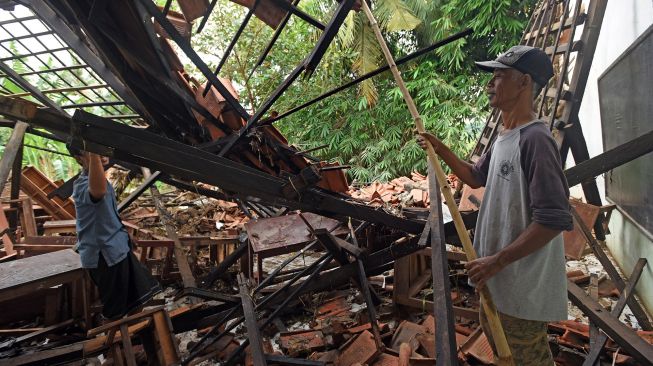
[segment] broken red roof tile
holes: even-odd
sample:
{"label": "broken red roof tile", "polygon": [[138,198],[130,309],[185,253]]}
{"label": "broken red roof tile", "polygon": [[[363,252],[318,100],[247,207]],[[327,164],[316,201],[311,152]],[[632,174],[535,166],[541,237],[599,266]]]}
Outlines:
{"label": "broken red roof tile", "polygon": [[341,353],[336,363],[337,366],[350,366],[359,362],[363,364],[367,364],[374,360],[380,353],[376,348],[376,344],[373,335],[368,331],[364,331],[353,338],[344,345],[341,350]]}
{"label": "broken red roof tile", "polygon": [[[347,329],[346,331],[351,334],[359,333],[365,330],[369,330],[371,329],[371,325],[368,321],[368,323]],[[386,331],[388,328],[387,324],[383,323],[379,323],[379,331],[382,332]]]}
{"label": "broken red roof tile", "polygon": [[487,364],[491,364],[494,359],[494,355],[492,349],[486,336],[479,327],[467,340],[461,347],[461,351],[467,356],[473,357],[479,361]]}
{"label": "broken red roof tile", "polygon": [[333,344],[331,336],[325,336],[320,330],[301,330],[297,331],[280,333],[280,341],[282,348],[286,350],[291,357],[294,357],[304,353],[321,350]]}
{"label": "broken red roof tile", "polygon": [[389,347],[397,351],[398,351],[401,344],[404,343],[408,343],[413,346],[413,350],[417,348],[418,344],[415,339],[416,335],[421,334],[427,334],[427,327],[405,320],[400,323],[393,336]]}
{"label": "broken red roof tile", "polygon": [[428,315],[423,321],[421,324],[422,326],[426,327],[426,331],[430,334],[435,334],[436,328],[435,319],[432,315]]}

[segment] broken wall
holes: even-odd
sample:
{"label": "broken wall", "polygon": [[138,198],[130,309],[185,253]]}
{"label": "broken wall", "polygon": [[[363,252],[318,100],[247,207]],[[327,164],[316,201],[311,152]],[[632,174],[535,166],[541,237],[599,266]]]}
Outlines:
{"label": "broken wall", "polygon": [[[653,2],[646,0],[620,0],[618,1],[609,1],[607,7],[586,88],[579,114],[590,157],[594,157],[604,151],[603,146],[599,103],[598,78],[631,44],[653,24]],[[607,236],[607,246],[623,273],[630,274],[638,258],[647,258],[649,263],[653,263],[653,237],[642,230],[630,219],[617,208],[613,212],[609,226],[611,234]],[[636,290],[644,306],[649,313],[653,313],[653,265],[649,264],[643,271],[642,276]],[[597,182],[604,204],[611,203],[605,199],[605,184],[603,176],[598,176]],[[582,191],[578,185],[571,195],[578,197],[582,196]],[[573,166],[573,160],[570,156],[567,167]]]}

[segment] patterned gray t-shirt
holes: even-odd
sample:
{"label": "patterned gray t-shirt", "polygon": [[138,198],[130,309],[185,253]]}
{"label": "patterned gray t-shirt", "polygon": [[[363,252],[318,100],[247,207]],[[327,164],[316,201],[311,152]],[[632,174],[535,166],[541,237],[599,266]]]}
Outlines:
{"label": "patterned gray t-shirt", "polygon": [[[568,204],[569,190],[561,165],[561,161],[557,147],[548,128],[542,121],[537,120],[507,131],[499,136],[488,153],[482,156],[473,168],[474,177],[486,187],[475,231],[474,245],[479,257],[493,255],[510,244],[533,222],[558,230],[572,230],[573,224]],[[486,283],[499,311],[517,318],[542,321],[555,321],[567,318],[567,295],[565,262],[562,233],[536,252],[510,264]]]}

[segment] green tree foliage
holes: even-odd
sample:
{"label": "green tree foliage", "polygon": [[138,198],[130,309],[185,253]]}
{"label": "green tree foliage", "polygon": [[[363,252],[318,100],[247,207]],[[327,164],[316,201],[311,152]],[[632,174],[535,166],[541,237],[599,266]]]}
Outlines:
{"label": "green tree foliage", "polygon": [[[535,1],[485,0],[375,0],[372,9],[381,25],[393,53],[398,58],[465,28],[473,27],[474,35],[399,67],[428,129],[434,132],[462,156],[466,156],[473,145],[488,113],[484,87],[488,77],[474,68],[473,60],[490,59],[519,40]],[[372,82],[351,88],[281,120],[275,123],[293,144],[305,149],[327,144],[327,148],[314,152],[318,157],[351,165],[348,175],[359,182],[385,180],[417,170],[424,172],[426,168],[425,155],[414,142],[414,124],[391,74],[387,72],[374,78]],[[274,31],[257,20],[252,20],[219,75],[232,79],[241,91],[241,101],[255,108],[277,87],[294,67],[309,54],[312,46],[319,36],[319,31],[293,16],[264,64],[247,80],[248,74]],[[384,64],[382,55],[363,12],[350,15],[316,71],[310,79],[297,81],[276,103],[272,109],[283,112]],[[193,38],[193,42],[216,66],[245,13],[245,8],[229,3],[216,10],[205,30]],[[302,0],[299,7],[326,23],[336,4],[317,0]]]}
{"label": "green tree foliage", "polygon": [[[510,45],[517,43],[536,0],[373,0],[372,7],[393,53],[398,58],[465,28],[474,28],[474,35],[439,49],[400,68],[427,128],[437,134],[461,156],[466,156],[473,145],[488,112],[483,91],[487,76],[475,70],[472,60],[490,59]],[[426,165],[425,155],[414,142],[413,122],[391,74],[387,72],[274,123],[301,150],[327,144],[326,148],[313,153],[318,157],[351,165],[349,176],[359,182],[385,180],[417,170],[424,172]],[[239,92],[241,102],[251,110],[257,109],[294,68],[308,55],[321,32],[294,15],[264,63],[250,76],[250,72],[274,31],[257,19],[252,19],[219,75],[231,79]],[[351,13],[311,79],[297,80],[274,105],[273,110],[284,112],[352,79],[386,64],[364,13]],[[193,46],[211,67],[215,68],[245,15],[246,9],[229,1],[223,0],[215,9],[203,33],[193,35]],[[26,147],[22,163],[34,165],[55,179],[67,178],[76,172],[77,166],[71,159]],[[337,5],[335,1],[301,0],[301,9],[326,23]],[[64,145],[27,134],[25,144],[66,152]],[[65,87],[58,79],[33,81],[40,89],[49,89]],[[11,93],[20,93],[21,89],[3,77],[0,82]],[[71,93],[72,100],[54,100],[61,104],[86,101]],[[199,80],[205,79],[187,61],[187,70]],[[9,129],[0,129],[0,140],[4,146],[10,133]],[[73,85],[78,77],[87,80],[87,74],[67,75]],[[26,71],[26,65],[18,63],[12,65],[17,72]],[[174,1],[172,10],[178,10]]]}

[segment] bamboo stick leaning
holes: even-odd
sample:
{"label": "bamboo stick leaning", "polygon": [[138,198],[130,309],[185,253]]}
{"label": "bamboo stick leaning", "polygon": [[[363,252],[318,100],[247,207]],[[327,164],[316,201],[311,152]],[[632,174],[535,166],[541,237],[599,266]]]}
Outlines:
{"label": "bamboo stick leaning", "polygon": [[[468,233],[454,199],[450,187],[433,147],[429,142],[427,150],[428,160],[433,167],[439,184],[454,221],[455,226],[462,243],[468,262],[478,258]],[[411,96],[397,68],[392,55],[384,39],[377,22],[368,5],[366,0],[361,0],[362,8],[369,21],[396,82],[401,91],[408,108],[414,120],[418,133],[426,132],[421,117]],[[494,341],[497,349],[499,365],[515,365],[494,303],[488,288],[485,286],[479,290],[483,306]],[[431,202],[438,202],[438,199]]]}

